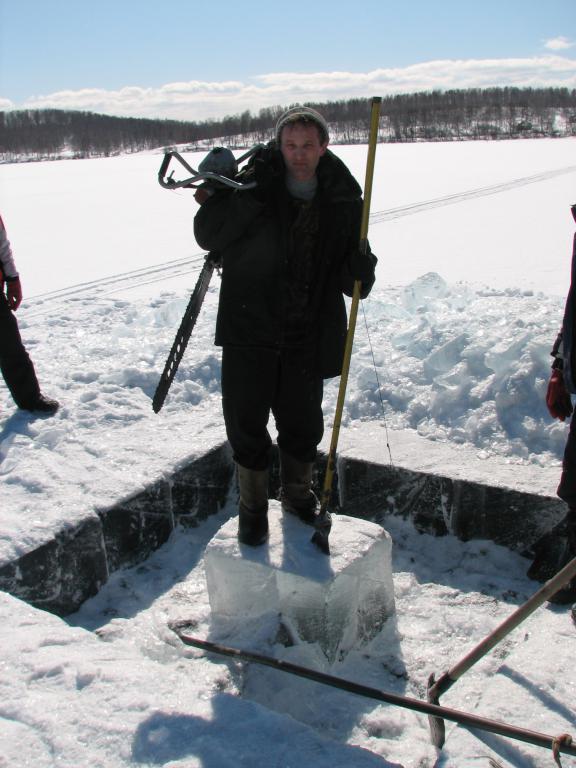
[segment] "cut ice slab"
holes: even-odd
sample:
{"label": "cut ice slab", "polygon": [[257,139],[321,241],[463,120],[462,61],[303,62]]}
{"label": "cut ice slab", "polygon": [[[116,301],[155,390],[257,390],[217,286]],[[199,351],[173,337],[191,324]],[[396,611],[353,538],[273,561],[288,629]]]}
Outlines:
{"label": "cut ice slab", "polygon": [[387,531],[375,523],[342,515],[334,515],[330,537],[330,556],[325,556],[311,541],[313,529],[292,516],[282,513],[279,502],[271,501],[269,512],[270,537],[267,543],[256,548],[239,544],[237,537],[238,520],[234,517],[224,524],[208,545],[205,554],[205,566],[209,599],[213,618],[219,622],[223,619],[244,620],[276,613],[303,642],[318,643],[330,662],[343,657],[348,651],[373,639],[394,612],[394,599],[391,558],[392,540]]}

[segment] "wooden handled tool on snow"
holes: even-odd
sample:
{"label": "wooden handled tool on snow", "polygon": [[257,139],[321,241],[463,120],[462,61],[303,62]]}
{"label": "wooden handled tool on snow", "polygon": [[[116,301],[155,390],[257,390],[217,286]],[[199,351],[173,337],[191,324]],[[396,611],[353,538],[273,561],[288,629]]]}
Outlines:
{"label": "wooden handled tool on snow", "polygon": [[[336,464],[336,453],[348,377],[361,288],[361,281],[355,281],[343,362],[331,441],[328,458],[319,514],[317,519],[312,541],[324,554],[329,554],[329,535],[331,528],[331,516],[327,509],[330,501]],[[371,103],[371,115],[368,151],[360,232],[360,251],[366,253],[368,246],[367,237],[376,147],[377,143],[380,109],[382,98],[373,96]]]}
{"label": "wooden handled tool on snow", "polygon": [[[436,681],[432,672],[429,679],[427,697],[429,702],[438,705],[440,696],[448,690],[456,681],[501,640],[519,625],[541,605],[558,591],[573,578],[576,577],[576,557],[561,570],[503,622],[453,667],[445,673]],[[429,720],[432,741],[439,749],[443,746],[445,739],[445,726],[442,718],[430,715]]]}

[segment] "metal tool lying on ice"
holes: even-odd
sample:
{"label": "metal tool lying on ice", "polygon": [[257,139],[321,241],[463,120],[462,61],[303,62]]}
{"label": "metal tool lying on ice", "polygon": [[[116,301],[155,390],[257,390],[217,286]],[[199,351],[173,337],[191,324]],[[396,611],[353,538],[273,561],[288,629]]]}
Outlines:
{"label": "metal tool lying on ice", "polygon": [[190,622],[181,621],[170,624],[170,629],[175,632],[183,643],[206,652],[219,654],[241,661],[260,664],[300,677],[315,681],[334,688],[439,718],[444,718],[471,728],[476,728],[552,750],[556,753],[563,752],[576,757],[576,745],[567,734],[555,737],[456,710],[356,683],[289,662],[247,650],[242,650],[192,636],[187,630],[194,627]]}

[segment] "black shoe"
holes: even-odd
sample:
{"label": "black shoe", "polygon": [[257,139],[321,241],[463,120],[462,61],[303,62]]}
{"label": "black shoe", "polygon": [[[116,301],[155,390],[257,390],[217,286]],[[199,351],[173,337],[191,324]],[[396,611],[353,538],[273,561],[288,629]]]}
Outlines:
{"label": "black shoe", "polygon": [[60,402],[40,394],[37,399],[28,405],[21,408],[25,410],[33,412],[43,413],[49,415],[54,415],[58,410],[60,406]]}
{"label": "black shoe", "polygon": [[257,510],[250,510],[240,501],[239,510],[239,520],[238,539],[240,543],[252,546],[260,546],[268,539],[269,531],[267,512],[267,506]]}

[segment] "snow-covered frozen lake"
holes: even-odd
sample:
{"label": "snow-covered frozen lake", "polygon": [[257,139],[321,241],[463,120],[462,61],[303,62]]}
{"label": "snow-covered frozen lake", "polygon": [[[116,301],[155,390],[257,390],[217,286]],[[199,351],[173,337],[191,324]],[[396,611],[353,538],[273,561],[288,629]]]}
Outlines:
{"label": "snow-covered frozen lake", "polygon": [[[150,401],[203,258],[191,231],[196,205],[190,191],[167,192],[156,183],[162,154],[150,153],[116,158],[0,166],[0,205],[27,297],[17,316],[45,393],[61,400],[63,408],[52,420],[17,413],[5,388],[0,386],[1,564],[35,547],[68,520],[134,492],[182,461],[201,454],[224,439],[219,396],[220,354],[212,343],[218,282],[214,279],[200,321],[163,410],[154,415]],[[377,285],[360,312],[344,419],[346,441],[371,434],[365,451],[394,457],[395,435],[409,431],[430,445],[444,443],[471,451],[491,482],[513,469],[553,495],[568,426],[550,420],[543,401],[550,363],[549,351],[559,325],[568,284],[574,224],[568,208],[576,201],[575,139],[539,140],[378,146],[369,238],[379,260]],[[191,618],[205,635],[211,625],[201,556],[207,543],[232,510],[227,509],[195,530],[177,530],[167,545],[142,566],[114,574],[102,592],[66,623],[3,595],[1,603],[3,674],[0,683],[0,740],[6,765],[197,766],[382,765],[433,766],[436,759],[424,717],[250,669],[247,680],[232,665],[180,648],[167,628],[168,618]],[[368,685],[424,696],[428,672],[445,670],[538,587],[526,577],[526,560],[486,541],[462,542],[416,534],[408,524],[394,519],[389,530],[394,542],[394,582],[397,616],[389,632],[391,653],[358,654],[333,672]],[[575,631],[568,610],[547,606],[457,684],[442,703],[545,732],[575,731],[573,654]],[[487,751],[496,750],[503,765],[536,766],[550,764],[551,756],[511,743],[477,753],[463,735],[448,744],[449,765],[488,765]],[[336,147],[362,184],[366,147]],[[334,409],[338,382],[330,382],[325,397],[327,433]]]}

